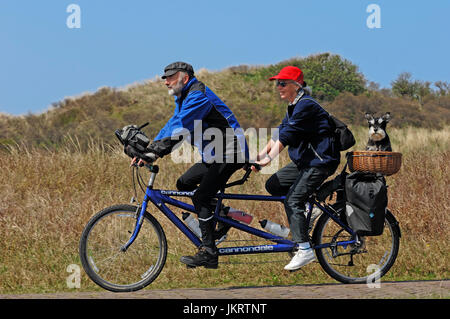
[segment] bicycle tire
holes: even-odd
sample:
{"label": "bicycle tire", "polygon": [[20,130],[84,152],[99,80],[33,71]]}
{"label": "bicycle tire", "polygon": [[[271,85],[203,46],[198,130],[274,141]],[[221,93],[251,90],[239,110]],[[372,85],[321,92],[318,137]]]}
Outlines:
{"label": "bicycle tire", "polygon": [[129,292],[139,290],[147,286],[157,278],[165,265],[167,254],[167,242],[165,234],[159,222],[149,213],[145,212],[141,229],[134,243],[124,252],[120,249],[129,239],[136,223],[138,207],[129,205],[116,205],[105,208],[91,218],[85,227],[81,236],[79,247],[79,252],[82,265],[87,275],[94,283],[107,290],[115,292]]}
{"label": "bicycle tire", "polygon": [[[394,264],[398,254],[400,242],[400,229],[395,218],[388,209],[385,217],[385,227],[382,235],[362,237],[367,251],[361,250],[361,252],[352,255],[352,257],[345,257],[351,254],[333,257],[331,248],[323,248],[315,250],[318,261],[325,272],[333,278],[340,282],[347,284],[354,284],[369,283],[384,276]],[[349,240],[351,235],[336,223],[327,214],[323,214],[319,219],[313,233],[313,240],[314,246],[328,242],[324,238],[324,234],[328,225],[334,225],[329,227],[336,237],[341,232],[346,234]],[[349,244],[347,248],[339,246],[342,253],[347,249],[356,249]],[[375,257],[367,256],[368,253],[374,254]],[[376,255],[382,255],[378,261]],[[355,263],[354,257],[356,257],[358,265]],[[342,262],[348,259],[348,264]],[[376,267],[369,268],[372,264]],[[366,256],[369,260],[364,260]],[[346,240],[344,237],[340,240]]]}

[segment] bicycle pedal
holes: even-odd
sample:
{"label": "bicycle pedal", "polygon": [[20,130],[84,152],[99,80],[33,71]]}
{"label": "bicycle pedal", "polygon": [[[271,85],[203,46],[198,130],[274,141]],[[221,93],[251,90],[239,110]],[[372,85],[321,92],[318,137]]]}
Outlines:
{"label": "bicycle pedal", "polygon": [[222,242],[226,240],[227,236],[227,234],[224,235],[215,242],[216,246],[220,244]]}

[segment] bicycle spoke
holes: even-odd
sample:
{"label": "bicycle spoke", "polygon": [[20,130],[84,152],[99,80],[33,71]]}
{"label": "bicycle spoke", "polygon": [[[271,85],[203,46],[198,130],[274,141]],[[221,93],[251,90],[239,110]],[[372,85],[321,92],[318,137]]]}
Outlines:
{"label": "bicycle spoke", "polygon": [[139,234],[126,251],[120,250],[130,238],[136,224],[135,208],[123,205],[125,207],[130,207],[130,211],[117,210],[113,209],[100,212],[86,228],[83,234],[80,246],[82,262],[88,275],[98,284],[107,289],[114,291],[131,291],[154,280],[164,265],[167,249],[164,235],[161,228],[155,219],[148,216],[144,218]]}
{"label": "bicycle spoke", "polygon": [[326,272],[336,279],[343,282],[363,282],[373,273],[373,269],[380,269],[380,273],[384,274],[391,266],[396,257],[398,249],[398,234],[395,232],[390,223],[386,222],[383,234],[379,236],[369,236],[359,238],[354,244],[350,244],[345,246],[337,245],[338,241],[347,241],[352,239],[347,234],[341,235],[342,228],[331,219],[327,217],[327,220],[323,219],[315,236],[315,245],[324,244],[330,244],[331,246],[327,248],[323,248],[316,251],[319,261]]}

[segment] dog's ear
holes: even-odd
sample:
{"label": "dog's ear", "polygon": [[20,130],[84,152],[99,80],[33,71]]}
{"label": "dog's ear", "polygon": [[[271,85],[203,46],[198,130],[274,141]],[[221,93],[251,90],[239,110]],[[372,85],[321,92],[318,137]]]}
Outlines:
{"label": "dog's ear", "polygon": [[367,112],[366,111],[365,116],[366,120],[368,121],[373,120],[373,115],[371,113]]}
{"label": "dog's ear", "polygon": [[391,118],[390,112],[386,112],[386,114],[382,117],[385,122],[389,122]]}

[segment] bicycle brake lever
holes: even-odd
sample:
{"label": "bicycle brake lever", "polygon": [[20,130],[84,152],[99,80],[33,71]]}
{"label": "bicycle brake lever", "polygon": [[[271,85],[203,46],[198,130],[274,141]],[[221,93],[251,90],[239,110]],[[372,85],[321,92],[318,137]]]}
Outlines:
{"label": "bicycle brake lever", "polygon": [[140,161],[137,161],[130,165],[132,167],[138,167],[136,168],[141,167],[142,167],[146,164],[141,163],[140,165],[139,162]]}

